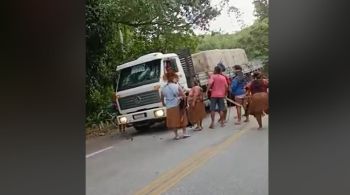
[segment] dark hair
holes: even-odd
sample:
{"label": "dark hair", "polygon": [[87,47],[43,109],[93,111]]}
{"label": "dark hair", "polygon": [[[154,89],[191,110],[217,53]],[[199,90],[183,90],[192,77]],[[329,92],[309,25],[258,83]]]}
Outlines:
{"label": "dark hair", "polygon": [[214,74],[220,74],[222,72],[220,67],[218,66],[217,65],[214,69]]}
{"label": "dark hair", "polygon": [[262,78],[262,74],[259,72],[255,72],[253,75],[254,78],[257,79],[261,79]]}
{"label": "dark hair", "polygon": [[235,65],[234,68],[236,70],[242,70],[242,67],[239,65]]}
{"label": "dark hair", "polygon": [[221,62],[220,63],[219,62],[217,66],[222,69],[220,70],[223,72],[225,72],[226,68],[224,64]]}
{"label": "dark hair", "polygon": [[196,80],[194,80],[193,83],[194,86],[198,86],[199,84],[200,83]]}

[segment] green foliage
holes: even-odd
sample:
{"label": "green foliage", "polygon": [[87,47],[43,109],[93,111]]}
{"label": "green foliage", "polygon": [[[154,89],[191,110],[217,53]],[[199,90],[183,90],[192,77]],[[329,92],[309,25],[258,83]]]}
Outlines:
{"label": "green foliage", "polygon": [[254,0],[253,2],[255,9],[255,16],[260,20],[264,20],[262,19],[268,18],[269,12],[269,7],[268,0]]}
{"label": "green foliage", "polygon": [[245,50],[249,59],[255,59],[260,58],[258,59],[268,60],[268,19],[266,18],[262,20],[257,20],[254,24],[234,34],[221,34],[207,35],[202,38],[201,39],[197,49],[200,51],[215,49],[226,49],[241,48]]}

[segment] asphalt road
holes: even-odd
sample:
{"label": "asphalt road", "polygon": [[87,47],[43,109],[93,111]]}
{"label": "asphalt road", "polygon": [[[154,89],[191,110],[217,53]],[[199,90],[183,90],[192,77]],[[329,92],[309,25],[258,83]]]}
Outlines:
{"label": "asphalt road", "polygon": [[[130,128],[127,136],[121,136],[106,137],[87,142],[86,169],[86,195],[92,195],[164,194],[175,195],[197,194],[202,195],[213,195],[217,194],[228,195],[236,194],[241,195],[268,195],[268,117],[264,117],[264,130],[256,130],[257,124],[253,117],[250,122],[238,126],[233,124],[233,109],[230,118],[225,128],[217,126],[214,130],[206,128],[202,132],[194,132],[189,128],[190,138],[179,140],[173,140],[173,133],[158,127],[148,132],[138,133]],[[204,122],[205,127],[209,126],[209,117]]]}

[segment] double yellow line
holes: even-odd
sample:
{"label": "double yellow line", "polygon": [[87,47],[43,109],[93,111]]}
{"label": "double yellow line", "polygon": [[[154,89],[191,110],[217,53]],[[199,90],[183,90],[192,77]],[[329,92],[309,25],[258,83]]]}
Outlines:
{"label": "double yellow line", "polygon": [[243,129],[232,135],[222,142],[218,144],[211,147],[205,149],[197,153],[170,170],[162,174],[146,186],[135,193],[135,195],[159,195],[167,191],[174,186],[189,174],[200,167],[204,164],[211,158],[228,147],[238,139],[241,135],[248,130],[243,128],[248,124],[246,124],[240,129]]}

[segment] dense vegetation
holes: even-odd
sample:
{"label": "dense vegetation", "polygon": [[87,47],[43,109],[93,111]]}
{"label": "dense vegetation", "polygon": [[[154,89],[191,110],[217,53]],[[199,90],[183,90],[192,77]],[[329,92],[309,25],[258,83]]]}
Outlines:
{"label": "dense vegetation", "polygon": [[203,51],[203,50],[218,49],[224,49],[241,48],[245,49],[249,59],[261,58],[266,59],[268,56],[268,22],[267,18],[261,21],[257,21],[252,25],[234,34],[224,34],[212,33],[211,35],[207,35],[202,38],[198,46],[198,50]]}
{"label": "dense vegetation", "polygon": [[[256,15],[258,19],[254,25],[246,28],[239,32],[233,35],[220,35],[200,37],[193,34],[193,29],[197,28],[208,30],[208,23],[219,14],[221,10],[210,5],[210,0],[96,0],[87,0],[86,9],[86,44],[87,48],[86,55],[86,121],[87,126],[105,119],[97,116],[101,110],[105,110],[110,103],[115,81],[116,66],[150,52],[175,52],[182,48],[187,47],[193,52],[206,49],[240,47],[246,49],[250,58],[267,56],[267,1],[261,0],[255,0]],[[228,4],[228,0],[221,0],[222,7]],[[230,9],[234,12],[238,9]]]}

